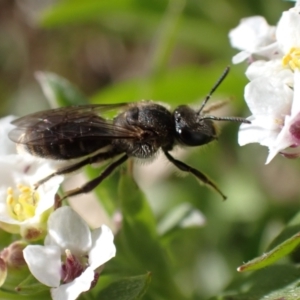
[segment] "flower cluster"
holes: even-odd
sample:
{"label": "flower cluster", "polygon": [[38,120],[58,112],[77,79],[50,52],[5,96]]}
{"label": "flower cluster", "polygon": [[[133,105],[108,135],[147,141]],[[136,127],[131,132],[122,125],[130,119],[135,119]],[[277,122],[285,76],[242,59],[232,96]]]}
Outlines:
{"label": "flower cluster", "polygon": [[246,76],[250,81],[245,88],[245,99],[252,114],[248,119],[252,124],[242,124],[239,133],[239,144],[244,145],[250,143],[258,143],[269,148],[269,154],[266,163],[268,163],[279,153],[289,158],[295,158],[300,156],[300,38],[300,1],[298,0],[294,7],[283,13],[276,27],[269,25],[263,17],[257,16],[242,19],[239,26],[230,31],[229,36],[232,46],[240,50],[238,54],[233,57],[233,63],[238,63],[247,60],[249,64],[246,72]]}
{"label": "flower cluster", "polygon": [[[0,139],[2,139],[2,146],[0,154],[0,226],[0,236],[5,231],[22,237],[0,251],[0,286],[9,290],[6,280],[9,276],[17,279],[23,276],[23,280],[31,274],[41,283],[49,287],[52,299],[64,299],[71,300],[75,299],[83,292],[90,290],[97,282],[104,263],[115,256],[116,249],[113,240],[113,235],[110,229],[104,225],[92,231],[84,220],[67,205],[54,210],[57,191],[63,180],[63,176],[55,176],[35,189],[34,184],[39,180],[54,172],[55,166],[45,160],[35,158],[29,155],[21,155],[16,153],[14,144],[8,138],[8,131],[13,127],[10,123],[14,117],[8,117],[0,120]],[[44,247],[40,244],[44,238]],[[21,283],[16,280],[15,285]]]}

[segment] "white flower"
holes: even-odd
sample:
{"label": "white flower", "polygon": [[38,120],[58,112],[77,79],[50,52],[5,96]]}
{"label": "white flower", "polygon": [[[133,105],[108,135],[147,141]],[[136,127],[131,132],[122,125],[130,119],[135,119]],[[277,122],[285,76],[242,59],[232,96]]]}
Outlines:
{"label": "white flower", "polygon": [[26,240],[33,240],[41,237],[45,235],[45,222],[46,218],[54,204],[55,200],[55,195],[63,178],[62,176],[56,176],[40,186],[35,191],[34,184],[41,179],[50,174],[54,171],[51,164],[28,155],[10,154],[12,155],[4,155],[0,156],[0,227],[5,230],[12,233],[20,233]]}
{"label": "white flower", "polygon": [[242,50],[241,52],[234,56],[232,60],[234,64],[236,64],[250,58],[254,55],[260,57],[272,58],[278,56],[279,54],[278,48],[275,37],[275,26],[270,26],[264,18],[260,16],[253,16],[241,20],[239,25],[235,28],[230,31],[229,36],[232,47]]}
{"label": "white flower", "polygon": [[91,231],[86,223],[69,207],[61,207],[51,214],[48,220],[48,234],[45,240],[45,246],[35,245],[29,245],[23,251],[25,260],[32,274],[41,282],[51,288],[51,294],[53,299],[58,300],[68,300],[75,299],[83,292],[87,291],[93,287],[99,276],[99,272],[97,269],[114,256],[116,251],[113,241],[113,235],[111,231],[107,226],[103,225],[101,227]]}
{"label": "white flower", "polygon": [[261,77],[253,80],[245,87],[245,99],[253,115],[247,119],[251,121],[251,124],[242,124],[240,128],[238,140],[241,146],[250,143],[258,143],[268,147],[270,152],[266,162],[269,163],[277,153],[288,147],[297,147],[300,143],[300,133],[297,127],[299,122],[300,104],[300,71],[294,72],[294,82],[296,83],[293,90],[285,81],[283,77],[278,76],[268,77]]}
{"label": "white flower", "polygon": [[[269,28],[265,21],[256,17],[246,19],[240,26],[231,33],[232,44],[245,51],[240,53],[234,58],[237,63],[241,57],[246,57],[246,53],[253,55],[258,55],[266,59],[252,62],[245,73],[251,82],[245,87],[245,99],[253,115],[247,119],[251,121],[251,124],[242,124],[240,128],[239,137],[239,144],[244,145],[248,143],[259,143],[269,148],[269,155],[266,163],[268,163],[279,153],[291,158],[299,157],[300,134],[299,130],[300,126],[300,83],[300,1],[297,1],[294,7],[283,13],[276,28],[276,34],[271,33],[274,28]],[[247,35],[247,29],[252,38],[251,42],[253,47],[245,42]],[[288,148],[293,148],[294,153],[284,151]],[[270,38],[273,34],[276,38],[272,44]],[[264,53],[272,47],[274,52]]]}
{"label": "white flower", "polygon": [[[286,114],[284,120],[284,124],[279,133],[275,141],[270,145],[269,150],[269,155],[267,161],[267,163],[271,161],[276,155],[278,153],[287,148],[291,147],[295,148],[299,147],[300,143],[300,71],[297,69],[294,74],[294,87],[292,104],[290,112]],[[297,149],[298,153],[291,154],[290,158],[291,157],[299,157],[300,150]],[[282,153],[287,155],[288,157],[290,153]]]}
{"label": "white flower", "polygon": [[300,10],[300,5],[296,4],[295,6],[287,11],[283,12],[281,17],[277,26],[276,35],[277,42],[279,47],[284,54],[286,54],[293,48],[299,48],[300,46],[300,14],[299,16]]}

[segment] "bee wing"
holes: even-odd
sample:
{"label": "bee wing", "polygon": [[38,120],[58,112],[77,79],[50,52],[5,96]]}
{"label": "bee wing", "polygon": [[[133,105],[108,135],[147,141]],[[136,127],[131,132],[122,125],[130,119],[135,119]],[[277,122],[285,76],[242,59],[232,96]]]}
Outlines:
{"label": "bee wing", "polygon": [[49,126],[51,123],[55,125],[62,122],[67,121],[75,121],[80,118],[86,116],[90,116],[91,114],[96,115],[94,114],[100,115],[108,110],[112,110],[116,109],[118,110],[122,110],[129,106],[132,103],[120,103],[116,104],[95,104],[75,106],[70,106],[36,112],[17,119],[10,123],[19,127],[26,128],[30,128],[40,121],[48,122]]}
{"label": "bee wing", "polygon": [[56,109],[38,112],[25,116],[13,121],[12,124],[16,126],[9,134],[9,138],[16,143],[31,145],[62,144],[72,143],[77,139],[81,138],[97,137],[98,139],[133,138],[136,136],[136,132],[113,124],[112,120],[107,120],[101,116],[101,113],[113,109],[125,109],[129,104],[127,103],[121,103],[123,104],[101,105],[92,105],[65,107]]}

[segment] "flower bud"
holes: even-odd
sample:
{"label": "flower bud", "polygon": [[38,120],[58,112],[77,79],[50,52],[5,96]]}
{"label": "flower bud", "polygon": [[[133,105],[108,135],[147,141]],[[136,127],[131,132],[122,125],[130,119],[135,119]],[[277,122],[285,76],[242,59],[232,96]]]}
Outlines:
{"label": "flower bud", "polygon": [[12,268],[17,269],[22,267],[27,264],[26,263],[23,256],[23,250],[27,245],[28,244],[22,241],[16,241],[10,245],[6,248],[4,248],[0,254],[0,258],[4,261],[9,269]]}

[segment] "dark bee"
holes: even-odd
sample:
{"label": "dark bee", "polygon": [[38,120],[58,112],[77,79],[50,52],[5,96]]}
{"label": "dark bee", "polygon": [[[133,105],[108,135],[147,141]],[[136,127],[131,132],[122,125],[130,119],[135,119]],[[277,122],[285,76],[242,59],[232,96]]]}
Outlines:
{"label": "dark bee", "polygon": [[[36,183],[36,187],[56,175],[70,173],[79,169],[85,165],[102,162],[109,159],[114,159],[99,176],[80,187],[67,192],[63,198],[91,191],[113,172],[113,170],[126,161],[130,157],[142,159],[150,158],[161,149],[169,161],[182,171],[191,173],[202,182],[212,187],[226,200],[225,196],[218,188],[206,175],[194,168],[174,158],[170,153],[175,145],[191,146],[200,146],[208,143],[216,139],[217,135],[214,121],[231,121],[249,123],[246,119],[234,117],[218,117],[206,114],[204,108],[213,93],[230,71],[228,66],[205,99],[199,110],[195,110],[185,105],[178,106],[172,113],[165,106],[149,101],[142,101],[135,103],[126,103],[107,105],[90,105],[66,107],[34,113],[18,119],[12,122],[16,127],[9,134],[10,139],[33,155],[56,160],[62,160],[79,159],[69,165],[59,169],[45,178]],[[120,112],[112,121],[102,117],[105,111],[117,108]]]}

